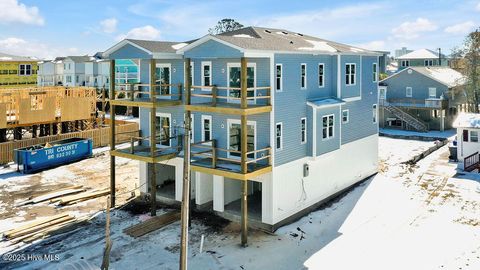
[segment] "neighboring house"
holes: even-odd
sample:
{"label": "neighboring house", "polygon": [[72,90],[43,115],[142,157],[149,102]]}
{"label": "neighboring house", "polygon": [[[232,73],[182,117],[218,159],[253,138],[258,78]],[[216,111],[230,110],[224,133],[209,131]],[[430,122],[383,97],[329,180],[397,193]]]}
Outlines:
{"label": "neighboring house", "polygon": [[384,74],[387,73],[387,66],[391,63],[389,55],[390,55],[390,52],[388,51],[375,51],[380,54],[381,54],[379,57],[379,70],[380,74]]}
{"label": "neighboring house", "polygon": [[85,69],[85,63],[94,60],[94,58],[89,56],[67,56],[63,61],[63,76],[64,78],[63,82],[65,86],[86,86]]}
{"label": "neighboring house", "polygon": [[46,60],[38,62],[38,67],[37,86],[48,86],[63,85],[63,63],[64,57],[58,57],[53,60]]}
{"label": "neighboring house", "polygon": [[28,85],[35,85],[37,82],[38,60],[26,57],[6,54],[0,52],[0,88],[9,87],[23,86]]}
{"label": "neighboring house", "polygon": [[480,114],[470,113],[460,113],[456,119],[453,124],[453,127],[457,129],[457,157],[460,163],[464,163],[462,167],[469,171],[478,167],[480,148],[479,136],[480,130]]}
{"label": "neighboring house", "polygon": [[421,131],[449,129],[458,111],[458,107],[465,103],[465,94],[463,86],[466,81],[462,74],[448,67],[409,67],[381,81],[379,88],[380,110],[380,127],[387,127],[419,130]]}
{"label": "neighboring house", "polygon": [[397,58],[406,54],[413,52],[413,50],[410,50],[405,47],[403,47],[400,49],[395,50],[395,55],[394,53],[395,58]]}
{"label": "neighboring house", "polygon": [[139,64],[135,61],[137,60],[127,59],[121,59],[115,62],[116,82],[118,84],[127,84],[138,83],[140,80],[139,73],[138,68],[139,70]]}
{"label": "neighboring house", "polygon": [[109,81],[110,71],[109,73],[110,66],[110,62],[106,60],[94,58],[94,59],[85,62],[85,86],[93,87],[97,88],[101,88],[105,87],[107,90],[109,87]]}
{"label": "neighboring house", "polygon": [[[110,59],[136,59],[139,64],[140,89],[145,92],[151,91],[149,84],[156,83],[156,98],[152,103],[149,96],[143,96],[132,102],[127,99],[111,101],[112,105],[140,106],[140,127],[142,136],[147,137],[153,132],[150,123],[155,123],[158,150],[153,158],[149,156],[150,144],[145,140],[141,146],[114,150],[112,155],[140,160],[140,188],[145,193],[151,190],[150,177],[156,176],[157,198],[165,202],[179,202],[182,197],[183,154],[180,140],[184,130],[185,109],[192,112],[192,199],[199,208],[211,210],[228,219],[239,220],[241,205],[248,200],[248,213],[250,224],[272,230],[302,215],[369,176],[377,172],[378,164],[378,53],[285,30],[255,27],[249,27],[218,35],[207,35],[193,42],[182,43],[130,40],[123,40],[104,53]],[[189,73],[193,85],[187,89],[177,86],[184,83]],[[187,96],[191,92],[190,104],[178,98]],[[242,191],[249,195],[242,197]]]}
{"label": "neighboring house", "polygon": [[439,56],[438,53],[428,49],[420,49],[403,55],[396,58],[398,62],[399,66],[399,71],[408,67],[422,67],[443,66],[448,67],[448,61],[443,54]]}

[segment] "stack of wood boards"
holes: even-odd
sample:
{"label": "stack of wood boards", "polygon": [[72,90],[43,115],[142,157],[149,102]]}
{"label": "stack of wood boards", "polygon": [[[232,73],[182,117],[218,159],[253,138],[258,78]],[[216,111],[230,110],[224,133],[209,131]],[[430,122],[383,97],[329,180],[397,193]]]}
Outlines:
{"label": "stack of wood boards", "polygon": [[180,219],[180,212],[176,211],[173,211],[159,216],[153,217],[145,221],[125,229],[123,232],[130,236],[136,238],[144,235],[159,229]]}
{"label": "stack of wood boards", "polygon": [[[59,198],[58,200],[58,204],[62,206],[75,204],[76,203],[84,201],[103,196],[105,196],[110,194],[110,190],[109,189],[106,189],[102,190],[96,190],[88,192],[78,194]],[[56,202],[56,200],[55,200],[51,202]]]}
{"label": "stack of wood boards", "polygon": [[84,192],[86,189],[81,186],[71,186],[73,187],[69,187],[57,190],[54,192],[38,196],[31,199],[23,202],[17,205],[17,206],[21,206],[31,204],[35,204],[48,201],[51,203],[55,201],[57,198],[69,195],[76,194],[82,192]]}
{"label": "stack of wood boards", "polygon": [[89,218],[76,218],[68,214],[61,214],[50,217],[46,217],[30,223],[8,231],[4,232],[3,235],[4,238],[13,242],[13,243],[24,242],[31,242],[38,239],[57,234],[65,232],[73,229],[77,226],[87,221]]}

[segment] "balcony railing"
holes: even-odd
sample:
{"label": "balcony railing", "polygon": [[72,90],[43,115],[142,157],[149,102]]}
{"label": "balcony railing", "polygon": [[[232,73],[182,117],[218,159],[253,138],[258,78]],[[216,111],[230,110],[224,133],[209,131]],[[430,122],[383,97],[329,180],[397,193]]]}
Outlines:
{"label": "balcony railing", "polygon": [[[236,150],[226,149],[217,147],[217,143],[216,140],[209,140],[192,144],[192,150],[191,154],[192,158],[192,165],[197,166],[243,174],[247,174],[271,166],[271,148],[268,147],[261,149],[244,152]],[[242,165],[241,155],[246,155],[245,161]],[[230,157],[233,155],[238,155],[239,158]]]}
{"label": "balcony railing", "polygon": [[[444,109],[448,107],[448,100],[444,99],[436,98],[421,99],[405,98],[390,98],[392,99],[387,99],[386,102],[395,106],[400,107],[422,108],[439,109]],[[383,105],[385,102],[382,102]]]}
{"label": "balcony railing", "polygon": [[[202,101],[209,102],[213,106],[221,105],[223,103],[236,104],[240,104],[246,107],[249,105],[271,105],[271,87],[268,86],[264,87],[251,87],[246,89],[246,95],[242,95],[242,88],[238,87],[234,87],[208,86],[198,86],[194,85],[190,87],[194,90],[208,90],[203,92],[199,93],[192,92],[191,97],[195,97],[199,98],[198,103],[202,103]],[[192,99],[192,105],[196,105],[197,101],[193,100]]]}

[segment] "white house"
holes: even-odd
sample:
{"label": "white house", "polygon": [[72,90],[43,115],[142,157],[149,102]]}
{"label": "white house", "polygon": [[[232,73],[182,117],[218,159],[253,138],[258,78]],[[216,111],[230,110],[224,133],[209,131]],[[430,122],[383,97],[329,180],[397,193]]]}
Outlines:
{"label": "white house", "polygon": [[109,66],[110,65],[109,61],[104,60],[100,59],[95,59],[90,61],[85,62],[85,86],[94,87],[100,87],[98,88],[104,87],[108,88]]}
{"label": "white house", "polygon": [[85,73],[85,63],[95,60],[93,57],[87,56],[67,56],[63,62],[64,74],[63,73],[64,81],[64,85],[69,86],[86,86]]}
{"label": "white house", "polygon": [[453,127],[457,129],[457,151],[458,159],[460,163],[464,163],[465,158],[466,158],[477,152],[480,152],[480,144],[479,140],[480,126],[480,114],[468,113],[461,113],[454,122]]}

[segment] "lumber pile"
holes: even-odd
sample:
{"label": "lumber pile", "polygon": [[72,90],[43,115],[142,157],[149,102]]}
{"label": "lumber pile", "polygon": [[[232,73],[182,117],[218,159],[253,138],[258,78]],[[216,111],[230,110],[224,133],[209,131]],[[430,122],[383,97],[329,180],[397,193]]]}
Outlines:
{"label": "lumber pile", "polygon": [[45,202],[52,204],[56,203],[60,206],[72,205],[76,203],[108,195],[110,193],[109,189],[95,190],[89,191],[87,192],[85,188],[81,186],[74,186],[62,189],[53,192],[32,198],[15,205],[17,206],[21,206],[40,203]]}
{"label": "lumber pile", "polygon": [[61,214],[50,217],[47,217],[21,226],[17,228],[7,231],[3,233],[3,238],[7,239],[14,243],[24,242],[27,243],[31,242],[35,240],[65,232],[73,229],[82,224],[88,220],[88,218],[76,218],[68,214]]}
{"label": "lumber pile", "polygon": [[[108,189],[103,189],[105,190],[96,191],[92,191],[64,197],[58,199],[58,203],[61,206],[70,205],[95,198],[105,196],[110,194],[110,190]],[[51,202],[56,202],[57,200],[55,200]]]}
{"label": "lumber pile", "polygon": [[132,237],[136,238],[144,235],[164,227],[180,219],[180,211],[173,211],[168,213],[158,216],[153,217],[145,221],[125,229],[123,232]]}

